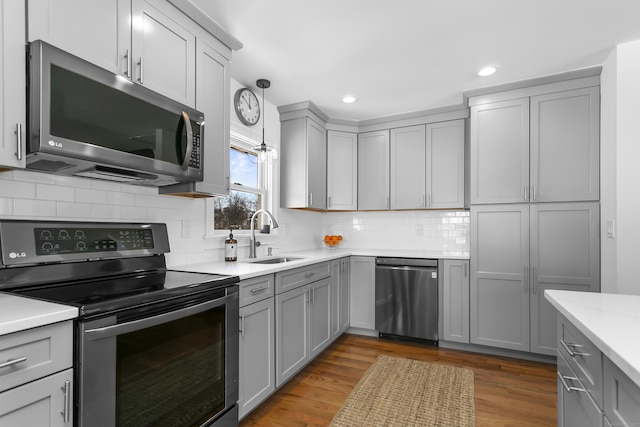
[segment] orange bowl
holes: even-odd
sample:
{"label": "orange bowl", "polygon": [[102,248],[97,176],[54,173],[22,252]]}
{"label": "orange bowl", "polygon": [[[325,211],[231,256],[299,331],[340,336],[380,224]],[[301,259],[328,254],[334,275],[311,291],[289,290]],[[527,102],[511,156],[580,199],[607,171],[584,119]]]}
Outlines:
{"label": "orange bowl", "polygon": [[335,249],[342,241],[342,236],[340,235],[325,235],[324,238],[323,243],[328,247],[331,249]]}

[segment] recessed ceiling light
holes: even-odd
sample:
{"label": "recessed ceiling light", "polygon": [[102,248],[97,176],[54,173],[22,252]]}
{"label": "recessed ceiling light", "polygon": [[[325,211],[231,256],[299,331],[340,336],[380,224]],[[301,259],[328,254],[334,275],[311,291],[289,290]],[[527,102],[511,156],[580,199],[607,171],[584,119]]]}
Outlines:
{"label": "recessed ceiling light", "polygon": [[342,100],[343,103],[347,103],[348,104],[356,102],[358,100],[353,96],[344,96]]}
{"label": "recessed ceiling light", "polygon": [[484,67],[477,71],[477,75],[481,77],[489,76],[495,74],[501,66],[497,65],[490,65]]}

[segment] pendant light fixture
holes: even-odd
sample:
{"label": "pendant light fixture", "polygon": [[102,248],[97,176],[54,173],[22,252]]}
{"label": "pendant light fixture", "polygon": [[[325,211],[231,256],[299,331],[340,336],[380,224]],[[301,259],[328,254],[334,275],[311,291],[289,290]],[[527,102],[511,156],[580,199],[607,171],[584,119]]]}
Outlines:
{"label": "pendant light fixture", "polygon": [[275,153],[272,147],[267,146],[265,142],[265,120],[266,110],[264,92],[265,89],[270,87],[270,81],[265,79],[260,79],[256,81],[257,87],[262,89],[262,101],[263,105],[262,108],[263,112],[262,117],[262,143],[258,146],[252,148],[258,152],[258,159],[260,162],[264,162],[269,154],[273,154]]}

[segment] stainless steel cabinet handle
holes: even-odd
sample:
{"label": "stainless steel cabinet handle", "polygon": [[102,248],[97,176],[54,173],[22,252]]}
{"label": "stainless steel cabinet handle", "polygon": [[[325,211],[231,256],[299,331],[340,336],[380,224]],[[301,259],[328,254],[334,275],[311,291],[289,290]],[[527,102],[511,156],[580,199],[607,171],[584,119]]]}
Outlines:
{"label": "stainless steel cabinet handle", "polygon": [[130,71],[130,56],[129,49],[126,49],[124,56],[126,68],[125,67],[124,75],[130,78],[131,78]]}
{"label": "stainless steel cabinet handle", "polygon": [[328,198],[328,207],[331,207],[332,203],[332,199],[330,195]]}
{"label": "stainless steel cabinet handle", "polygon": [[[260,292],[264,291],[268,289],[267,287],[262,287],[258,288],[255,288],[251,290],[251,292],[252,294],[256,294]],[[269,249],[271,249],[270,247]]]}
{"label": "stainless steel cabinet handle", "polygon": [[530,267],[526,266],[524,268],[524,293],[528,293],[529,291],[529,268]]}
{"label": "stainless steel cabinet handle", "polygon": [[304,275],[305,278],[309,278],[313,276],[316,273],[312,272],[309,272]]}
{"label": "stainless steel cabinet handle", "polygon": [[23,362],[27,360],[27,358],[28,357],[25,356],[21,357],[13,359],[9,359],[5,362],[4,363],[0,363],[0,368],[2,368],[10,366]]}
{"label": "stainless steel cabinet handle", "polygon": [[574,377],[568,377],[564,376],[559,372],[557,372],[557,375],[560,381],[567,392],[577,391],[580,392],[586,392],[586,389],[583,387],[577,387],[569,386],[566,381],[566,380],[577,381],[580,383],[579,379]]}
{"label": "stainless steel cabinet handle", "polygon": [[64,393],[64,409],[60,412],[63,416],[63,422],[68,424],[71,410],[70,403],[71,405],[71,383],[67,380],[61,388]]}
{"label": "stainless steel cabinet handle", "polygon": [[431,196],[429,193],[427,200],[427,207],[431,207],[432,204],[431,200]]}
{"label": "stainless steel cabinet handle", "polygon": [[304,292],[304,299],[305,303],[310,304],[310,291],[306,290]]}
{"label": "stainless steel cabinet handle", "polygon": [[143,59],[144,58],[140,57],[138,62],[139,68],[139,75],[138,80],[140,84],[144,84],[144,77],[143,79],[144,71]]}
{"label": "stainless steel cabinet handle", "polygon": [[524,201],[528,201],[528,186],[526,185],[524,185]]}
{"label": "stainless steel cabinet handle", "polygon": [[385,204],[386,208],[390,208],[389,200],[389,196],[386,196],[386,199]]}
{"label": "stainless steel cabinet handle", "polygon": [[532,187],[532,200],[535,201],[536,201],[536,187],[534,184]]}
{"label": "stainless steel cabinet handle", "polygon": [[567,343],[562,339],[561,338],[560,342],[562,346],[572,358],[579,356],[589,357],[590,355],[589,353],[579,352],[574,351],[572,348],[582,348],[583,346],[578,344],[572,343]]}
{"label": "stainless steel cabinet handle", "polygon": [[23,156],[22,143],[23,136],[22,131],[22,125],[19,123],[17,123],[16,128],[17,143],[17,147],[16,156],[18,160],[22,160]]}
{"label": "stainless steel cabinet handle", "polygon": [[532,282],[531,282],[533,294],[536,294],[537,292],[536,270],[536,269],[535,265],[533,268],[532,266]]}
{"label": "stainless steel cabinet handle", "polygon": [[244,336],[245,334],[245,313],[241,313],[240,317],[240,321],[239,330],[240,336]]}

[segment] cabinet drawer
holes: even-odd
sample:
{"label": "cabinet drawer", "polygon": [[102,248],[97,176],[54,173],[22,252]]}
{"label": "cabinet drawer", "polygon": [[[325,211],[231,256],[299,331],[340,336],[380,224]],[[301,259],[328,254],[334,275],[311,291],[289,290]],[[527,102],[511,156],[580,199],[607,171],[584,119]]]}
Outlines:
{"label": "cabinet drawer", "polygon": [[269,275],[261,276],[250,279],[240,281],[239,302],[240,307],[248,305],[252,303],[260,301],[274,295],[274,285],[275,281],[273,274]]}
{"label": "cabinet drawer", "polygon": [[601,409],[603,406],[602,365],[603,356],[599,349],[574,326],[568,320],[559,315],[558,330],[558,353],[562,355],[567,361],[581,382]]}
{"label": "cabinet drawer", "polygon": [[612,425],[619,426],[637,426],[640,422],[640,387],[635,383],[605,356],[604,359],[604,410],[606,417],[610,420]]}
{"label": "cabinet drawer", "polygon": [[602,412],[598,406],[593,400],[586,389],[562,354],[559,354],[557,360],[558,404],[558,425],[565,427],[602,427],[604,418]]}
{"label": "cabinet drawer", "polygon": [[72,322],[68,321],[31,329],[10,334],[0,337],[0,365],[7,364],[0,369],[0,392],[71,367],[73,346],[72,331]]}
{"label": "cabinet drawer", "polygon": [[279,294],[288,290],[296,288],[300,286],[308,284],[327,277],[331,275],[330,262],[324,262],[277,273],[276,274],[276,294]]}

